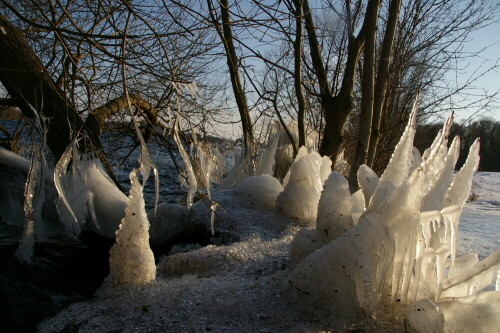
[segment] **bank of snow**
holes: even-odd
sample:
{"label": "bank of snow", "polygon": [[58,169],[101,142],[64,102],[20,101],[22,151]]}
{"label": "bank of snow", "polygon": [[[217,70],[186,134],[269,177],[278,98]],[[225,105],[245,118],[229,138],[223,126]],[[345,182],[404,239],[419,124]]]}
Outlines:
{"label": "bank of snow", "polygon": [[474,175],[471,193],[471,199],[474,199],[465,205],[460,219],[457,251],[460,255],[471,252],[478,254],[480,258],[484,258],[500,247],[500,173],[494,172],[478,172]]}

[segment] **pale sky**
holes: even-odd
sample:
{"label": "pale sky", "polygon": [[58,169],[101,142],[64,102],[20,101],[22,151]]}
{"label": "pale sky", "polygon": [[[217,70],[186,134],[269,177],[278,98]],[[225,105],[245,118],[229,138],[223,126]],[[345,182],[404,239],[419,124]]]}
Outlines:
{"label": "pale sky", "polygon": [[[458,77],[459,80],[464,80],[473,75],[475,70],[480,66],[483,66],[483,71],[496,65],[497,67],[491,70],[473,84],[476,93],[480,94],[484,91],[489,94],[493,94],[499,92],[497,99],[496,105],[491,107],[489,111],[483,114],[500,121],[500,21],[500,8],[495,14],[496,22],[485,28],[472,33],[470,41],[465,44],[464,51],[474,53],[484,49],[480,57],[476,57],[470,63],[469,67],[465,70],[463,74]],[[457,112],[456,119],[465,119],[471,117],[475,111],[468,110],[464,110],[460,112]]]}

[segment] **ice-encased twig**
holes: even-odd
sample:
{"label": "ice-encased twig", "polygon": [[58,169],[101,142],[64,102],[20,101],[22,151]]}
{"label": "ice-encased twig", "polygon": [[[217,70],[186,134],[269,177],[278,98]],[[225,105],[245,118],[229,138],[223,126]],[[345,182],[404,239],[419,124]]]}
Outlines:
{"label": "ice-encased twig", "polygon": [[32,157],[26,185],[24,193],[25,198],[23,206],[25,221],[24,231],[18,248],[16,252],[16,257],[23,263],[31,264],[33,258],[34,250],[35,236],[40,241],[45,240],[46,236],[41,215],[44,201],[45,177],[47,168],[44,154],[46,138],[46,129],[39,115],[35,111],[35,126],[42,135],[42,140],[40,144],[36,144],[34,138],[32,141]]}
{"label": "ice-encased twig", "polygon": [[499,249],[483,260],[476,263],[459,272],[452,277],[444,280],[443,285],[443,297],[461,297],[475,294],[495,282],[496,279],[500,270],[500,249]]}
{"label": "ice-encased twig", "polygon": [[137,119],[132,109],[132,106],[127,87],[125,85],[125,96],[127,96],[127,100],[128,108],[136,134],[139,140],[141,147],[141,154],[139,159],[140,165],[139,169],[142,175],[142,181],[143,187],[146,183],[152,169],[155,179],[155,196],[154,211],[154,215],[156,215],[157,208],[159,195],[159,182],[158,171],[156,166],[153,162],[149,153],[146,143],[142,134],[139,128]]}
{"label": "ice-encased twig", "polygon": [[180,119],[177,115],[174,126],[174,130],[173,134],[174,140],[177,145],[185,166],[186,174],[187,172],[186,179],[188,188],[187,203],[187,207],[190,209],[193,204],[193,200],[194,196],[198,188],[198,186],[195,174],[189,156],[186,151],[179,137],[178,131],[179,129],[179,123]]}
{"label": "ice-encased twig", "polygon": [[278,146],[279,138],[279,125],[277,122],[273,127],[269,135],[268,139],[268,143],[266,149],[259,154],[259,158],[257,163],[255,175],[259,175],[266,174],[273,176],[274,174],[275,157]]}

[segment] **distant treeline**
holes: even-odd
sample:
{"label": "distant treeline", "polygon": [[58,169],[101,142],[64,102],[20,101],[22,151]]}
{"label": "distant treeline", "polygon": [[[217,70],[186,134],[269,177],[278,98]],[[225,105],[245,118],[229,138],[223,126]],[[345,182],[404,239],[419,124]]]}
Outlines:
{"label": "distant treeline", "polygon": [[[451,132],[449,144],[455,136],[459,136],[461,140],[460,155],[457,164],[457,169],[461,167],[466,160],[469,148],[476,138],[480,137],[480,160],[479,171],[493,171],[500,172],[500,122],[489,118],[485,118],[477,121],[461,125],[454,123]],[[429,124],[422,124],[417,126],[417,133],[415,139],[415,146],[419,149],[421,153],[431,144],[436,134],[443,125],[442,123],[433,123]]]}

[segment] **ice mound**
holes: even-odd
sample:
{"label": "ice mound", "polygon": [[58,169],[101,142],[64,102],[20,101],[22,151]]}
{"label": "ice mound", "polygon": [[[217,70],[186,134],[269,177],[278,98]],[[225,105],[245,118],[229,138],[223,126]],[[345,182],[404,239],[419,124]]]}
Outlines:
{"label": "ice mound", "polygon": [[444,315],[444,332],[457,333],[477,332],[481,333],[498,332],[500,325],[500,291],[487,291],[467,297],[454,298],[450,299],[445,299],[438,303],[439,306]]}
{"label": "ice mound", "polygon": [[287,236],[273,239],[265,241],[257,237],[253,237],[248,240],[239,242],[225,246],[220,246],[210,245],[197,250],[170,255],[161,260],[158,266],[158,273],[163,276],[167,277],[188,274],[194,274],[204,277],[216,275],[222,272],[237,271],[245,271],[251,274],[255,274],[265,266],[259,264],[272,259],[274,268],[285,265],[287,261],[287,254],[282,251],[289,243],[291,239],[291,235]]}
{"label": "ice mound", "polygon": [[149,211],[147,217],[150,223],[149,233],[150,235],[150,241],[151,245],[160,245],[170,240],[175,236],[189,230],[193,225],[189,217],[189,211],[187,207],[175,204],[163,203],[158,205],[156,213],[154,209]]}
{"label": "ice mound", "polygon": [[290,258],[291,262],[296,263],[315,250],[318,249],[332,240],[340,236],[350,229],[354,226],[351,216],[351,198],[347,180],[339,172],[333,171],[326,181],[319,201],[316,228],[314,229],[304,229],[299,232],[290,246]]}
{"label": "ice mound", "polygon": [[374,192],[378,185],[379,179],[375,172],[368,166],[363,164],[360,167],[357,172],[357,179],[363,195],[364,203],[368,205]]}
{"label": "ice mound", "polygon": [[323,185],[323,181],[321,171],[324,161],[316,151],[303,156],[292,164],[290,171],[289,178],[285,178],[284,185],[284,191],[279,194],[276,203],[277,210],[289,217],[298,219],[302,225],[312,225],[316,219],[317,215],[318,204]]}
{"label": "ice mound", "polygon": [[351,215],[352,205],[347,179],[339,173],[335,171],[330,174],[324,185],[324,188],[319,202],[316,229],[322,232],[331,240],[335,239],[343,234],[354,226]]}
{"label": "ice mound", "polygon": [[[385,278],[385,270],[379,264],[381,260],[393,255],[393,248],[388,230],[380,216],[376,214],[366,216],[352,229],[320,249],[312,253],[295,266],[287,281],[297,289],[299,298],[304,300],[306,304],[325,316],[330,320],[341,325],[349,323],[351,319],[359,313],[361,307],[367,309],[375,310],[377,303],[381,296],[379,292],[379,285]],[[366,253],[374,254],[367,257]]]}
{"label": "ice mound", "polygon": [[442,311],[438,305],[432,301],[428,299],[424,298],[416,302],[409,306],[407,313],[408,325],[410,326],[419,332],[438,333],[442,333],[444,326],[444,315]]}
{"label": "ice mound", "polygon": [[110,277],[114,285],[131,283],[134,284],[144,284],[153,281],[156,276],[156,267],[153,253],[149,244],[149,223],[146,214],[144,201],[142,191],[143,189],[137,176],[136,169],[130,173],[131,186],[129,198],[129,203],[125,211],[125,216],[122,220],[119,228],[116,232],[116,242],[110,250]]}
{"label": "ice mound", "polygon": [[275,178],[267,174],[265,174],[258,176],[252,176],[245,179],[234,189],[234,193],[246,200],[257,206],[272,208],[274,207],[278,196],[283,190],[280,182]]}

